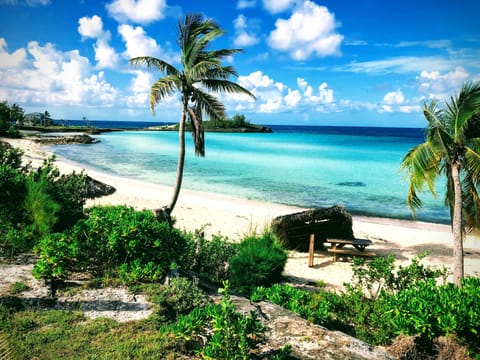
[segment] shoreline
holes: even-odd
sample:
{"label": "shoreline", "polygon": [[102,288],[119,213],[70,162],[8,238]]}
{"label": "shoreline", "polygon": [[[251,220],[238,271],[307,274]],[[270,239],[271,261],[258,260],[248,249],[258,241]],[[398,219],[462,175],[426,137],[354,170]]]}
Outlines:
{"label": "shoreline", "polygon": [[[202,230],[207,238],[216,235],[221,235],[233,241],[238,241],[247,234],[264,229],[274,217],[304,210],[299,207],[237,198],[226,195],[196,191],[182,188],[177,204],[173,212],[177,228],[189,231]],[[373,243],[370,249],[380,256],[395,255],[397,265],[407,265],[413,257],[427,250],[430,254],[422,263],[434,267],[446,267],[450,270],[452,259],[452,245],[450,225],[407,220],[356,215],[352,215],[354,233],[356,237],[370,239]],[[84,170],[86,174],[97,180],[115,187],[117,191],[111,195],[87,201],[87,206],[104,205],[129,205],[139,210],[159,208],[169,202],[171,194],[171,187],[107,174],[93,169],[89,169],[74,162],[57,156],[55,163],[61,173],[78,172]],[[331,255],[325,252],[316,252],[313,267],[308,267],[308,254],[291,251],[283,274],[291,279],[302,283],[323,281],[337,290],[352,277],[351,260],[333,263]],[[45,158],[54,155],[42,146],[28,139],[1,139],[24,151],[24,161],[31,161],[33,166],[40,166]],[[474,238],[470,248],[468,240],[465,246],[465,275],[480,276],[480,243],[478,238]]]}

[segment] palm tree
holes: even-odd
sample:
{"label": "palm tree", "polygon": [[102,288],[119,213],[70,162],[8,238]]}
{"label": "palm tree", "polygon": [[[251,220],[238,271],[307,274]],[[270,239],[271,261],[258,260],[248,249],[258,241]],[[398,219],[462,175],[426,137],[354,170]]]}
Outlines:
{"label": "palm tree", "polygon": [[417,195],[417,191],[423,191],[426,184],[431,193],[436,197],[435,184],[438,177],[442,175],[447,178],[445,204],[450,210],[453,241],[453,281],[459,286],[464,275],[463,246],[463,238],[466,231],[480,227],[480,200],[479,196],[480,182],[480,82],[464,84],[460,91],[440,108],[435,100],[424,106],[423,112],[428,124],[425,142],[411,149],[404,158],[400,168],[405,171],[410,183],[407,201],[413,213],[422,206],[422,202]]}
{"label": "palm tree", "polygon": [[176,92],[180,93],[182,109],[179,125],[179,154],[175,187],[170,204],[163,209],[169,216],[173,210],[177,201],[182,182],[185,156],[185,124],[187,120],[190,122],[195,146],[195,154],[203,157],[205,153],[204,133],[202,121],[204,114],[213,120],[225,118],[225,106],[209,92],[243,93],[255,99],[253,94],[238,84],[229,80],[229,76],[238,76],[233,66],[224,66],[220,61],[243,50],[239,49],[208,50],[210,43],[225,33],[212,19],[203,19],[200,14],[190,14],[178,23],[177,42],[181,51],[181,68],[177,68],[163,60],[148,56],[137,57],[129,60],[132,65],[140,65],[166,74],[151,85],[150,106],[153,114],[155,107],[160,101]]}

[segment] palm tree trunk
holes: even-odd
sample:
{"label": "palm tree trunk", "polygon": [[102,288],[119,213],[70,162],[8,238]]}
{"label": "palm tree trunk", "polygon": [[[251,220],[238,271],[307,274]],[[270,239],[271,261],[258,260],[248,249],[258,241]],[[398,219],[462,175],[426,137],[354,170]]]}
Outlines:
{"label": "palm tree trunk", "polygon": [[178,199],[182,183],[184,166],[185,156],[185,126],[187,109],[188,103],[184,101],[179,127],[179,155],[177,167],[176,181],[174,189],[172,198],[166,210],[170,216],[171,212],[172,213]]}
{"label": "palm tree trunk", "polygon": [[452,218],[453,249],[453,282],[460,287],[461,281],[464,275],[463,241],[462,220],[462,196],[459,171],[460,171],[460,165],[457,161],[452,164],[452,175],[454,187],[454,206]]}

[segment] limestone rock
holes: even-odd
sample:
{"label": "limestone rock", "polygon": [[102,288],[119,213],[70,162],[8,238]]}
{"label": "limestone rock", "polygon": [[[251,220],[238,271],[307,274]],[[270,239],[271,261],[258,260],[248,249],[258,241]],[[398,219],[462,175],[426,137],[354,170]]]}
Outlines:
{"label": "limestone rock", "polygon": [[55,145],[78,144],[91,144],[98,143],[99,140],[85,134],[81,134],[77,135],[46,135],[31,137],[31,140],[42,144],[49,145]]}
{"label": "limestone rock", "polygon": [[259,312],[262,323],[269,328],[266,335],[266,343],[258,349],[260,354],[270,353],[283,347],[288,344],[291,346],[291,356],[296,359],[350,360],[377,359],[394,359],[387,352],[382,349],[373,346],[339,331],[332,331],[320,326],[311,323],[290,311],[269,302],[250,303],[246,298],[232,296],[231,300],[237,307],[237,311],[246,314],[253,310]]}

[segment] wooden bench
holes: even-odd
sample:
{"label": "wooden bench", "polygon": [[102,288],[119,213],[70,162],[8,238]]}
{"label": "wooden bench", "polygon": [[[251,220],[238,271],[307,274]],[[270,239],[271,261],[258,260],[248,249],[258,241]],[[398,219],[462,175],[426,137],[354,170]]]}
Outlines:
{"label": "wooden bench", "polygon": [[[365,257],[374,257],[377,255],[373,252],[365,252],[366,247],[372,244],[372,241],[367,239],[327,239],[327,242],[331,244],[331,246],[328,250],[328,252],[333,253],[333,262],[335,263],[337,258],[337,254],[344,255],[358,256]],[[354,249],[345,249],[344,246],[349,245],[354,247]]]}
{"label": "wooden bench", "polygon": [[351,255],[353,258],[354,256],[361,257],[374,257],[377,255],[373,252],[360,251],[352,249],[332,248],[330,248],[326,251],[333,253],[333,262],[335,263],[337,259],[337,254],[342,255]]}

